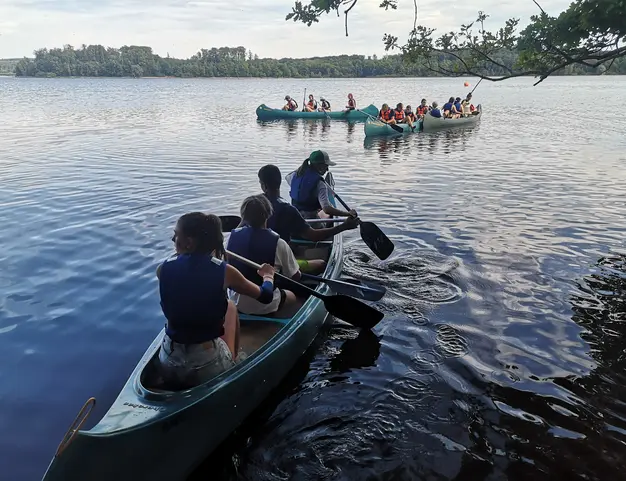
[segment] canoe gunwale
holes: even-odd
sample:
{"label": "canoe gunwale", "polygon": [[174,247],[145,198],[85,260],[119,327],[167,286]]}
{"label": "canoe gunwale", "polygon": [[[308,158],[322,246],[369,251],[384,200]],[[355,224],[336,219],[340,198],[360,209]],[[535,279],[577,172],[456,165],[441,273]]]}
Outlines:
{"label": "canoe gunwale", "polygon": [[316,112],[287,111],[280,109],[271,108],[262,103],[256,110],[257,119],[260,121],[266,121],[289,120],[298,119],[321,120],[340,120],[352,122],[357,121],[363,121],[372,116],[376,117],[378,114],[378,109],[375,105],[371,104],[359,110],[346,111],[342,110],[324,112],[314,111]]}

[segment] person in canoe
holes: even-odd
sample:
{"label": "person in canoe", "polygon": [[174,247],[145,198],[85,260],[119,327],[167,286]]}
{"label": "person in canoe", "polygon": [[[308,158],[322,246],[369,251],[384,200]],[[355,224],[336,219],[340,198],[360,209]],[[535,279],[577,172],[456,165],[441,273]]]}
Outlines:
{"label": "person in canoe", "polygon": [[[240,213],[243,225],[232,231],[228,241],[227,250],[260,264],[268,264],[272,265],[285,276],[296,280],[300,279],[301,275],[297,261],[290,247],[278,234],[267,227],[267,222],[273,214],[272,206],[268,198],[263,195],[256,195],[245,198],[241,206]],[[261,315],[271,315],[278,318],[287,318],[293,316],[302,304],[291,291],[275,288],[270,303],[262,303],[257,297],[248,295],[232,289],[229,297],[236,303],[238,311],[246,314]],[[255,269],[234,258],[229,258],[229,263],[239,270],[247,280],[260,286],[263,280]]]}
{"label": "person in canoe", "polygon": [[334,207],[330,201],[331,197],[328,186],[323,177],[335,163],[331,161],[327,152],[318,150],[311,153],[298,169],[286,176],[286,180],[290,187],[291,204],[297,208],[305,219],[322,218],[328,218],[328,216],[336,216],[343,217],[347,216],[358,217],[357,212],[353,209],[349,212]]}
{"label": "person in canoe", "polygon": [[429,112],[430,108],[427,103],[427,99],[422,99],[420,104],[417,108],[416,110],[416,114],[419,119],[423,119],[424,115]]}
{"label": "person in canoe", "polygon": [[313,95],[311,93],[309,96],[309,100],[306,105],[305,107],[306,111],[310,112],[314,112],[317,111],[318,107],[317,101],[315,100]]}
{"label": "person in canoe", "polygon": [[[298,209],[282,198],[280,194],[281,178],[281,172],[277,166],[269,164],[261,168],[258,173],[261,189],[272,205],[273,213],[268,222],[268,227],[278,234],[282,239],[289,243],[293,237],[308,240],[314,242],[330,239],[339,233],[356,228],[358,224],[358,219],[349,215],[343,223],[327,228],[314,229],[307,223]],[[319,274],[324,272],[327,263],[323,259],[307,260],[297,259],[301,272],[313,274]]]}
{"label": "person in canoe", "polygon": [[448,102],[444,103],[443,108],[442,106],[444,118],[451,118],[452,116],[452,110],[454,106],[454,97],[450,97]]}
{"label": "person in canoe", "polygon": [[326,112],[330,112],[331,110],[331,106],[330,102],[325,99],[326,98],[321,97],[320,100],[320,106],[319,111]]}
{"label": "person in canoe", "polygon": [[436,101],[434,101],[429,111],[430,115],[436,118],[442,118],[442,113]]}
{"label": "person in canoe", "polygon": [[349,93],[348,96],[348,100],[347,105],[345,111],[348,111],[357,109],[357,104],[355,99],[352,93]]}
{"label": "person in canoe", "polygon": [[175,244],[176,255],[157,267],[161,308],[167,320],[165,333],[159,354],[160,371],[165,382],[171,386],[188,387],[205,382],[234,365],[239,352],[239,320],[236,305],[227,298],[227,288],[255,299],[263,305],[270,305],[273,299],[274,285],[274,268],[266,262],[256,273],[260,282],[250,282],[234,267],[224,262],[224,242],[220,219],[216,216],[195,211],[181,216],[177,221],[172,240]]}
{"label": "person in canoe", "polygon": [[413,121],[405,115],[403,104],[402,103],[398,103],[395,110],[393,111],[394,119],[396,124],[408,124],[413,131],[414,129]]}
{"label": "person in canoe", "polygon": [[291,111],[296,111],[298,108],[298,104],[295,99],[294,99],[287,95],[285,98],[286,103],[282,110]]}
{"label": "person in canoe", "polygon": [[457,118],[461,117],[463,112],[463,110],[460,97],[457,97],[455,100],[453,107],[453,113],[454,111],[457,115]]}
{"label": "person in canoe", "polygon": [[412,111],[412,107],[409,105],[408,104],[404,110],[404,111],[406,118],[410,120],[411,122],[415,122],[417,119],[417,118],[416,114]]}
{"label": "person in canoe", "polygon": [[390,123],[394,124],[396,123],[394,113],[389,107],[387,103],[384,103],[381,108],[379,112],[378,119],[384,123]]}

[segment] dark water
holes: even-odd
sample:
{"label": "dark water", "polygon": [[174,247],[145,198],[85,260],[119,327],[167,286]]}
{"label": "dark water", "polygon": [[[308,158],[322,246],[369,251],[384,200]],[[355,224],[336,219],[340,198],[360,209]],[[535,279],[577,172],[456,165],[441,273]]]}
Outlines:
{"label": "dark water", "polygon": [[364,141],[363,126],[334,122],[257,124],[253,112],[261,100],[277,106],[286,92],[298,97],[305,87],[339,105],[350,90],[362,104],[440,99],[463,93],[462,80],[105,80],[44,80],[0,79],[0,242],[0,413],[0,478],[15,481],[38,480],[74,415],[90,395],[99,401],[89,421],[92,426],[107,409],[162,323],[154,274],[155,265],[171,252],[171,228],[179,214],[196,209],[233,214],[244,195],[258,190],[256,171],[268,161],[293,170],[311,150],[324,147],[339,164],[333,169],[340,192],[365,218],[380,224],[396,243],[395,255],[383,263],[372,256],[357,235],[350,235],[345,270],[348,275],[385,283],[390,293],[380,304],[387,316],[371,335],[340,327],[323,334],[262,411],[192,477],[196,479],[347,479],[372,480],[623,479],[626,445],[626,244],[626,120],[615,113],[615,102],[626,90],[626,77],[554,78],[533,89],[529,80],[479,85],[474,98],[486,108],[482,122],[475,130],[417,135],[395,140]]}

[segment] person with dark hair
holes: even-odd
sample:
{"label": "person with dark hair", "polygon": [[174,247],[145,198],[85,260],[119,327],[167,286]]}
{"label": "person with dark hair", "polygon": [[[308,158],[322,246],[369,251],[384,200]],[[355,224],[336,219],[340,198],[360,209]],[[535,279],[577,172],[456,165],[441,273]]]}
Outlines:
{"label": "person with dark hair", "polygon": [[320,150],[313,151],[296,171],[292,172],[285,177],[290,187],[290,196],[293,204],[300,212],[304,218],[313,218],[333,216],[343,217],[347,216],[358,217],[357,211],[353,210],[349,212],[334,207],[330,201],[328,186],[323,177],[335,163],[331,161],[327,152]]}
{"label": "person with dark hair", "polygon": [[448,102],[444,103],[444,104],[442,108],[444,116],[444,118],[451,118],[452,116],[452,111],[454,107],[454,103],[455,99],[454,97],[450,97]]}
{"label": "person with dark hair", "polygon": [[286,103],[282,110],[291,111],[296,111],[298,108],[298,104],[295,99],[291,98],[288,94],[285,98]]}
{"label": "person with dark hair", "polygon": [[[301,275],[298,264],[290,247],[278,234],[267,227],[267,222],[273,214],[272,206],[268,198],[263,195],[256,195],[245,198],[241,206],[240,212],[242,219],[242,226],[232,231],[228,241],[228,250],[234,253],[260,264],[270,264],[284,276],[297,280]],[[293,316],[302,305],[293,292],[277,288],[273,292],[272,300],[268,303],[262,303],[255,297],[236,291],[232,293],[231,298],[236,303],[238,311],[246,314],[265,315],[272,315],[278,318],[288,318]],[[254,283],[261,284],[261,279],[256,270],[232,257],[228,262],[241,271],[245,278]]]}
{"label": "person with dark hair", "polygon": [[[348,230],[355,229],[358,225],[358,218],[350,216],[342,223],[329,228],[313,229],[305,220],[300,212],[293,206],[281,197],[280,192],[282,177],[280,170],[277,166],[269,164],[261,168],[258,173],[259,180],[262,191],[272,205],[273,213],[266,225],[288,243],[295,237],[315,242],[331,238],[335,235]],[[302,272],[317,274],[324,272],[327,263],[321,259],[308,260],[298,259],[297,261]]]}
{"label": "person with dark hair", "polygon": [[309,96],[309,100],[305,106],[306,111],[310,112],[314,112],[317,111],[318,107],[317,101],[315,99],[312,93]]}
{"label": "person with dark hair", "polygon": [[420,105],[417,107],[416,112],[417,116],[419,119],[423,119],[424,115],[429,112],[430,108],[428,104],[426,99],[422,99]]}
{"label": "person with dark hair", "polygon": [[162,310],[167,320],[165,334],[159,354],[161,373],[165,381],[172,386],[189,387],[205,382],[234,365],[239,353],[239,320],[235,304],[227,299],[227,288],[258,300],[258,302],[268,304],[272,302],[274,287],[274,268],[268,263],[263,264],[256,274],[264,280],[260,283],[250,282],[234,267],[223,261],[224,256],[223,237],[220,219],[216,216],[193,211],[178,218],[172,239],[175,244],[176,256],[158,266],[157,273]]}
{"label": "person with dark hair", "polygon": [[357,104],[355,99],[352,93],[349,93],[348,96],[348,102],[346,107],[346,111],[354,110],[357,108]]}

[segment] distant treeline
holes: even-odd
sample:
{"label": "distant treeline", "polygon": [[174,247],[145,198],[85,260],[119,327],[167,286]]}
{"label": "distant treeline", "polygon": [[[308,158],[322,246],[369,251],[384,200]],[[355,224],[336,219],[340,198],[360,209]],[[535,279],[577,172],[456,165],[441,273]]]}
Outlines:
{"label": "distant treeline", "polygon": [[0,75],[13,75],[15,72],[15,68],[20,59],[0,59]]}
{"label": "distant treeline", "polygon": [[[269,77],[275,78],[286,77],[304,78],[327,77],[374,77],[379,76],[402,77],[420,77],[437,76],[424,66],[403,62],[401,55],[376,56],[348,55],[294,59],[289,58],[279,59],[260,58],[244,47],[231,48],[227,47],[203,49],[188,59],[162,57],[153,53],[152,48],[143,46],[124,46],[120,48],[106,48],[100,45],[84,45],[78,49],[66,44],[63,48],[41,49],[34,52],[35,57],[21,59],[15,65],[15,75],[35,77],[67,77],[71,76],[102,77]],[[598,74],[596,70],[579,65],[571,65],[559,73],[566,75]],[[513,66],[518,56],[512,51],[495,55],[494,60],[506,66]],[[615,61],[607,73],[626,74],[626,57]],[[496,75],[503,74],[495,64],[490,70],[486,70],[483,74]],[[438,59],[443,67],[450,63],[444,54]]]}

